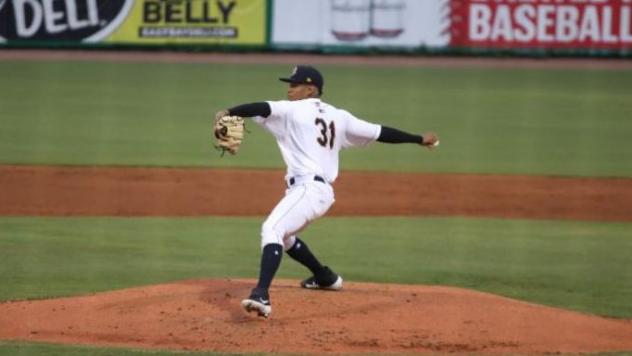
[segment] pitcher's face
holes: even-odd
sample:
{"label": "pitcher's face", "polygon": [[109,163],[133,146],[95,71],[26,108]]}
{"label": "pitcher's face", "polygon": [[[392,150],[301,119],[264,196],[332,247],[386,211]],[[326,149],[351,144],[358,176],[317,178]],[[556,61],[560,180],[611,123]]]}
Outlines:
{"label": "pitcher's face", "polygon": [[313,97],[317,97],[318,89],[314,85],[306,84],[302,84],[290,83],[288,87],[287,96],[288,100],[293,101],[297,100],[301,100]]}

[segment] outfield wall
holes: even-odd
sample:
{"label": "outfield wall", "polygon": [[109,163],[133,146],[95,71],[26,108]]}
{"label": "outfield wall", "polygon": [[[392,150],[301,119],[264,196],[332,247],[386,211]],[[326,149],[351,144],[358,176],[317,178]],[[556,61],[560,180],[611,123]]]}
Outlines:
{"label": "outfield wall", "polygon": [[632,0],[237,0],[0,0],[0,47],[153,47],[174,49],[279,51],[294,50],[322,52],[364,53],[369,52],[410,53],[554,55],[630,57],[632,50]]}

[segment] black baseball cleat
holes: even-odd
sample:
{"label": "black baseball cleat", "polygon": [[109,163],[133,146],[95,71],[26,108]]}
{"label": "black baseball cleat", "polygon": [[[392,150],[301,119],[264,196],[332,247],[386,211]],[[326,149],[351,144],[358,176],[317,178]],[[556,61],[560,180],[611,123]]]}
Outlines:
{"label": "black baseball cleat", "polygon": [[245,311],[249,313],[252,312],[257,312],[258,316],[268,318],[272,310],[269,296],[267,292],[263,292],[255,288],[249,297],[243,300],[242,300],[241,304]]}
{"label": "black baseball cleat", "polygon": [[332,271],[329,267],[325,266],[323,272],[317,276],[313,276],[301,282],[301,287],[307,289],[316,289],[333,290],[337,291],[342,289],[343,279],[337,274]]}

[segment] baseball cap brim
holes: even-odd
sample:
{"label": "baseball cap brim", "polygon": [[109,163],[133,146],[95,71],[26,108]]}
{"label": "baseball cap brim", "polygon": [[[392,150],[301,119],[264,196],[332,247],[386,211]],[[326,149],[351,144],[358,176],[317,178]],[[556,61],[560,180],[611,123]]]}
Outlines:
{"label": "baseball cap brim", "polygon": [[301,84],[302,82],[297,80],[293,80],[290,78],[279,78],[280,81],[288,83],[292,83]]}

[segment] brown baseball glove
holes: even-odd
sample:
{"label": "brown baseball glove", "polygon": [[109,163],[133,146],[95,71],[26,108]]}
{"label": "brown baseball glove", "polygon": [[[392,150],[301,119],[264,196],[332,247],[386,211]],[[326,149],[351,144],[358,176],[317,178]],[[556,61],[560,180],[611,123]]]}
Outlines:
{"label": "brown baseball glove", "polygon": [[222,155],[227,151],[233,155],[237,153],[239,149],[243,139],[245,127],[244,126],[244,118],[237,116],[228,116],[226,112],[220,112],[216,118],[214,124],[214,135],[216,139],[215,146],[218,149],[222,150]]}

